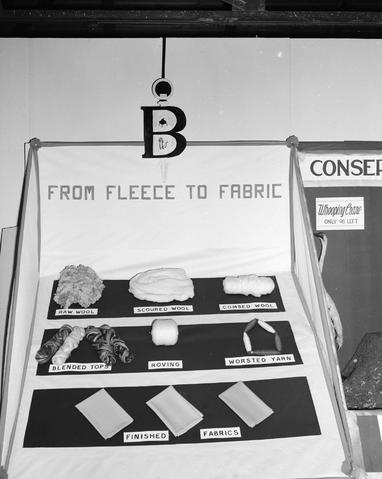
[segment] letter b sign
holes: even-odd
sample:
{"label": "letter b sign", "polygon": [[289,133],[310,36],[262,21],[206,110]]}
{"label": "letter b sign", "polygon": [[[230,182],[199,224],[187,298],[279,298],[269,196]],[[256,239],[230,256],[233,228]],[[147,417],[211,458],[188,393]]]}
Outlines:
{"label": "letter b sign", "polygon": [[183,130],[186,124],[186,118],[184,113],[180,108],[172,106],[164,107],[141,107],[144,114],[144,144],[145,150],[143,158],[150,158],[173,157],[181,154],[184,150],[186,146],[186,138],[178,132]]}

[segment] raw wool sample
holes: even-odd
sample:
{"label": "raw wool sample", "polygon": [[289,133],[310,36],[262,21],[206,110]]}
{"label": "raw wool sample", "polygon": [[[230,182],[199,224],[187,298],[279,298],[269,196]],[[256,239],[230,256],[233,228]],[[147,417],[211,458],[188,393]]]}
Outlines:
{"label": "raw wool sample", "polygon": [[36,352],[35,358],[39,364],[44,364],[48,362],[54,355],[62,345],[66,339],[72,331],[72,326],[65,324],[60,328],[56,334],[42,345],[40,349]]}
{"label": "raw wool sample", "polygon": [[96,350],[101,361],[108,366],[113,366],[116,362],[116,355],[122,363],[129,364],[134,358],[134,356],[126,344],[121,338],[117,337],[113,328],[106,324],[104,324],[99,328],[92,326],[86,327],[86,337],[90,342],[95,350]]}
{"label": "raw wool sample", "polygon": [[172,346],[176,344],[178,340],[178,327],[177,322],[170,318],[160,318],[153,321],[151,327],[151,334],[153,343],[157,346]]}
{"label": "raw wool sample", "polygon": [[180,268],[160,268],[145,271],[137,274],[130,280],[129,287],[129,291],[138,299],[155,302],[169,302],[175,300],[180,301],[184,301],[190,298],[194,297],[194,290],[193,283],[184,270]]}
{"label": "raw wool sample", "polygon": [[274,281],[269,277],[263,277],[253,274],[248,275],[228,276],[223,280],[223,286],[225,294],[233,294],[252,295],[256,297],[259,297],[263,295],[270,294],[274,290],[275,286]]}
{"label": "raw wool sample", "polygon": [[84,328],[78,326],[74,326],[72,331],[69,335],[65,340],[63,344],[55,354],[52,359],[52,363],[57,366],[60,366],[65,363],[66,360],[70,355],[73,350],[77,348],[80,342],[85,336],[85,332]]}
{"label": "raw wool sample", "polygon": [[92,304],[99,300],[102,294],[104,287],[103,282],[92,268],[80,264],[77,266],[71,265],[67,266],[61,271],[57,288],[56,293],[53,300],[63,308],[68,308],[73,304],[78,304],[84,308],[88,308]]}

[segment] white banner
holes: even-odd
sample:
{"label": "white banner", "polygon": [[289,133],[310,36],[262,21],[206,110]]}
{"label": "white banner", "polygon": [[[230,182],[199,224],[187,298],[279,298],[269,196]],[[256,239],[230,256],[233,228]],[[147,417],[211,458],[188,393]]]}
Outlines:
{"label": "white banner", "polygon": [[190,277],[223,276],[229,274],[269,274],[290,269],[289,159],[290,150],[284,145],[214,146],[188,146],[182,155],[167,159],[142,159],[143,147],[106,145],[102,146],[79,145],[43,148],[39,150],[41,213],[41,275],[57,274],[65,265],[82,263],[91,266],[104,278],[128,278],[141,271],[161,267],[183,267]]}

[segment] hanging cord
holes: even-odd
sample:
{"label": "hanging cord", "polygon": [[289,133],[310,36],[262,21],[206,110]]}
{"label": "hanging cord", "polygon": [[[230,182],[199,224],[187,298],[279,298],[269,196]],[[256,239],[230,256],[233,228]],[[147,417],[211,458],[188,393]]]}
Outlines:
{"label": "hanging cord", "polygon": [[165,78],[165,71],[166,53],[166,38],[164,37],[162,37],[162,63],[161,78]]}

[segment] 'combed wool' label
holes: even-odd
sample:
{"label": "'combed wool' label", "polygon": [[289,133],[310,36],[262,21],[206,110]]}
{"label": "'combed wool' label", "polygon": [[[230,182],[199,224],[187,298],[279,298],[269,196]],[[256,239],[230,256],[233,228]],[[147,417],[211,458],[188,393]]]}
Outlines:
{"label": "'combed wool' label", "polygon": [[82,372],[87,373],[85,372],[106,371],[110,371],[112,366],[108,366],[102,362],[97,363],[65,363],[59,366],[52,364],[49,367],[49,373],[73,372]]}
{"label": "'combed wool' label", "polygon": [[200,440],[216,439],[241,438],[241,431],[240,427],[227,427],[225,428],[214,428],[200,429]]}
{"label": "'combed wool' label", "polygon": [[98,313],[98,309],[96,308],[87,308],[81,309],[83,308],[79,308],[77,309],[57,309],[55,312],[55,316],[65,316],[69,315],[76,316],[80,316],[97,315]]}
{"label": "'combed wool' label", "polygon": [[156,361],[148,361],[148,369],[150,370],[165,369],[183,369],[183,361],[181,360],[160,360]]}
{"label": "'combed wool' label", "polygon": [[123,439],[124,443],[141,442],[149,442],[156,441],[154,442],[163,441],[169,441],[169,430],[157,430],[159,431],[153,430],[155,431],[146,431],[128,432],[124,432]]}
{"label": "'combed wool' label", "polygon": [[295,363],[295,358],[293,354],[279,354],[281,355],[257,356],[230,357],[225,357],[225,365],[233,367],[238,366],[261,365],[275,364],[288,363]]}
{"label": "'combed wool' label", "polygon": [[134,307],[134,314],[142,314],[163,313],[186,312],[193,312],[193,306],[191,305],[168,305],[166,306],[156,306],[138,307]]}
{"label": "'combed wool' label", "polygon": [[265,309],[272,310],[277,309],[277,304],[273,302],[253,302],[249,303],[245,303],[225,304],[219,304],[219,307],[220,311],[226,311],[233,310],[231,311],[248,310],[254,310]]}

